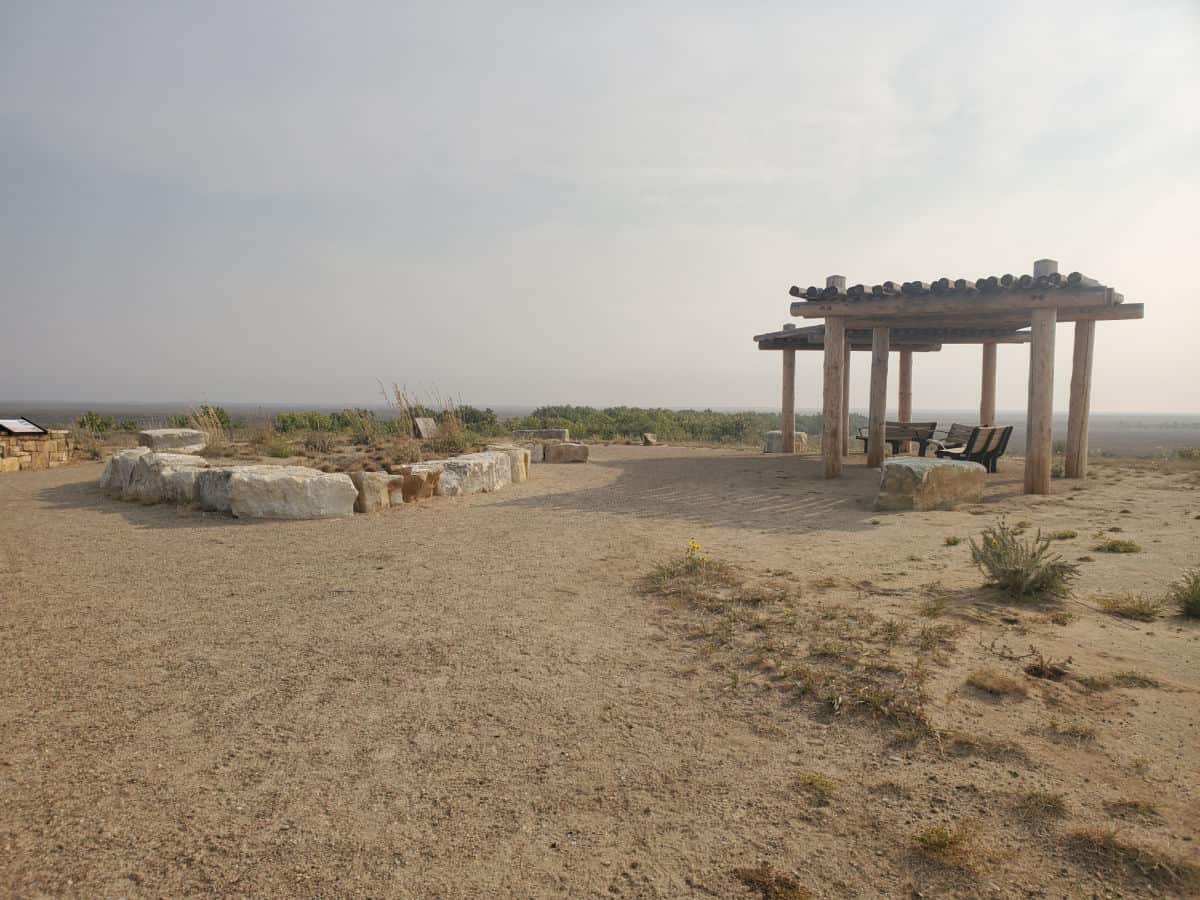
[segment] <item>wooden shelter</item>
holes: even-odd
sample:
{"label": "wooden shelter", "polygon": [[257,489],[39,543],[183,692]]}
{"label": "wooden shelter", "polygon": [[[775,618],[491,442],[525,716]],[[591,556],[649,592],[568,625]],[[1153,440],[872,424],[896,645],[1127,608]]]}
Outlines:
{"label": "wooden shelter", "polygon": [[989,276],[973,280],[940,278],[932,282],[888,282],[870,287],[860,284],[847,288],[843,276],[829,276],[825,287],[791,288],[793,316],[824,319],[824,325],[788,329],[755,336],[760,350],[783,350],[783,406],[785,452],[794,452],[795,350],[819,350],[823,352],[822,451],[826,477],[839,477],[848,447],[848,379],[850,354],[855,350],[868,350],[872,353],[868,466],[883,464],[886,398],[890,352],[899,351],[899,419],[911,420],[912,352],[933,352],[950,343],[982,345],[980,424],[995,424],[996,346],[1001,343],[1030,343],[1030,362],[1026,434],[1025,493],[1049,493],[1052,456],[1052,411],[1055,328],[1058,322],[1074,322],[1074,349],[1067,437],[1066,476],[1083,478],[1087,463],[1087,434],[1095,322],[1144,317],[1143,304],[1125,303],[1122,294],[1076,272],[1063,277],[1054,260],[1037,260],[1032,275]]}

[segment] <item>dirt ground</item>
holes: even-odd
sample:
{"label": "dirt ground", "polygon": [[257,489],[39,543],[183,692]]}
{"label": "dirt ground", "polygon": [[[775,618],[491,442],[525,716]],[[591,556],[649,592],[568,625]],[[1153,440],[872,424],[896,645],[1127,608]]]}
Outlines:
{"label": "dirt ground", "polygon": [[[1200,624],[1166,613],[1147,623],[1115,618],[1096,609],[1095,595],[1129,590],[1159,596],[1183,567],[1200,565],[1200,474],[1140,465],[1098,465],[1083,486],[1056,480],[1052,497],[1022,497],[1018,461],[992,477],[986,502],[953,512],[877,514],[870,510],[877,473],[852,464],[841,481],[823,482],[818,460],[716,450],[597,446],[588,466],[534,466],[531,482],[488,495],[434,501],[372,516],[316,522],[250,522],[170,507],[144,507],[103,498],[98,463],[0,477],[0,883],[9,896],[779,897],[960,896],[1002,897],[1177,896],[1189,893],[1188,866],[1200,866]],[[894,726],[853,709],[799,699],[781,687],[780,662],[747,652],[755,625],[725,644],[697,638],[705,616],[638,591],[638,579],[692,541],[773,589],[772,635],[791,646],[823,621],[836,622],[838,640],[866,649],[854,623],[936,637],[928,665],[928,712],[940,735],[975,736],[960,743],[904,742]],[[1083,568],[1072,598],[1053,606],[1017,606],[984,589],[966,541],[1002,515],[1047,531],[1076,530],[1054,547]],[[1052,660],[1072,659],[1063,682],[1024,674],[1030,644]],[[1140,554],[1095,553],[1096,533],[1115,527],[1144,547]],[[964,683],[981,668],[1015,678],[1021,690],[997,696]],[[914,838],[942,825],[964,852],[928,852]],[[1062,808],[1050,818],[1023,813],[1022,798],[1059,796]],[[1115,673],[1139,673],[1135,686],[1100,684]]]}

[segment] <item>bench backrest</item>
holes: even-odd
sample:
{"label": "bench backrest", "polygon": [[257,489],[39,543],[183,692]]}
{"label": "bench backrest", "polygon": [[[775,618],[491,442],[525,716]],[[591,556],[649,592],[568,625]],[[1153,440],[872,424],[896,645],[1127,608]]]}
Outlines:
{"label": "bench backrest", "polygon": [[943,442],[947,446],[963,445],[967,443],[975,430],[976,426],[964,425],[955,423],[951,425]]}
{"label": "bench backrest", "polygon": [[910,422],[888,421],[885,425],[885,440],[906,440],[921,441],[930,439],[936,427],[937,422]]}
{"label": "bench backrest", "polygon": [[1013,426],[981,426],[973,428],[964,449],[964,455],[969,456],[983,455],[1002,452],[1006,446]]}

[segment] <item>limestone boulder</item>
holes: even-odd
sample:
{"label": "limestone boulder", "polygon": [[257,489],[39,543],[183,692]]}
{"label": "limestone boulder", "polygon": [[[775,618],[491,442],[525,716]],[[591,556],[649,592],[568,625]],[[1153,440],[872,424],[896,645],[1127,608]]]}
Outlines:
{"label": "limestone boulder", "polygon": [[207,459],[187,454],[148,452],[138,456],[134,462],[128,482],[123,493],[123,499],[150,504],[165,502],[193,502],[195,495],[195,471],[208,467]]}
{"label": "limestone boulder", "polygon": [[489,445],[486,449],[491,452],[498,452],[506,454],[510,459],[511,479],[513,483],[523,483],[528,479],[531,460],[530,450],[511,444]]}
{"label": "limestone boulder", "polygon": [[398,477],[403,477],[380,472],[360,472],[351,472],[349,476],[358,493],[354,506],[354,511],[360,513],[368,513],[380,511],[390,507],[391,484]]}
{"label": "limestone boulder", "polygon": [[424,440],[431,440],[437,437],[438,433],[438,426],[436,422],[433,418],[423,417],[415,417],[413,420],[414,429],[418,438]]}
{"label": "limestone boulder", "polygon": [[[766,432],[764,447],[764,453],[784,453],[784,447],[783,434],[782,430],[775,430]],[[795,442],[795,448],[797,452],[807,447],[808,443],[808,437],[806,433],[799,431],[794,434]]]}
{"label": "limestone boulder", "polygon": [[657,435],[654,433],[647,432],[641,434],[642,444],[644,446],[656,446],[658,443]]}
{"label": "limestone boulder", "polygon": [[588,459],[588,446],[581,443],[553,443],[544,445],[544,463],[586,463]]}
{"label": "limestone boulder", "polygon": [[174,450],[178,452],[197,452],[205,447],[208,442],[208,435],[199,430],[183,428],[171,428],[167,429],[151,429],[138,432],[138,445],[155,450]]}
{"label": "limestone boulder", "polygon": [[[443,470],[443,461],[432,461],[391,467],[393,475],[402,479],[399,485],[391,485],[392,496],[392,504],[415,502],[433,497]],[[396,497],[396,490],[400,490],[400,498]]]}
{"label": "limestone boulder", "polygon": [[916,510],[920,511],[953,509],[958,503],[978,501],[982,497],[987,473],[983,465],[971,462],[912,456],[898,456],[884,460],[879,489],[874,508],[881,511]]}
{"label": "limestone boulder", "polygon": [[513,435],[514,441],[524,441],[535,440],[539,441],[554,440],[566,442],[570,440],[569,433],[569,429],[535,429],[519,430],[513,431]]}
{"label": "limestone boulder", "polygon": [[530,452],[530,463],[541,463],[544,459],[544,450],[542,442],[539,441],[535,442],[515,442],[517,446]]}
{"label": "limestone boulder", "polygon": [[253,467],[234,467],[229,482],[229,503],[232,514],[238,518],[313,519],[351,516],[359,493],[349,476],[341,473],[329,474],[305,467],[285,466],[257,466]]}
{"label": "limestone boulder", "polygon": [[140,457],[151,452],[148,448],[140,447],[132,449],[121,450],[114,453],[107,463],[100,480],[100,487],[109,496],[115,499],[122,499],[127,492],[134,465]]}
{"label": "limestone boulder", "polygon": [[227,466],[225,467],[213,467],[198,471],[195,486],[195,501],[203,510],[227,513],[231,512],[230,501],[231,478],[236,470],[258,467],[241,466]]}
{"label": "limestone boulder", "polygon": [[511,482],[511,463],[507,454],[498,452],[484,452],[459,455],[442,462],[443,470],[435,492],[441,496],[461,496],[498,490]]}

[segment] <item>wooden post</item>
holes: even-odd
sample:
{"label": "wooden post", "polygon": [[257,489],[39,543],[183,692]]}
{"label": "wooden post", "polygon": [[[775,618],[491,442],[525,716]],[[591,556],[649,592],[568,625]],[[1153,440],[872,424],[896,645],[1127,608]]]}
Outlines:
{"label": "wooden post", "polygon": [[1074,323],[1074,342],[1073,363],[1070,390],[1065,474],[1067,478],[1082,478],[1086,476],[1088,456],[1088,428],[1095,326],[1095,321],[1082,321]]}
{"label": "wooden post", "polygon": [[843,426],[843,381],[846,357],[845,332],[844,321],[838,316],[826,318],[823,353],[822,430],[822,452],[825,478],[834,478],[840,476],[842,470],[841,437]]}
{"label": "wooden post", "polygon": [[882,466],[886,455],[885,434],[888,365],[890,352],[890,329],[886,327],[875,327],[872,334],[872,358],[870,388],[868,446],[867,465],[873,467]]}
{"label": "wooden post", "polygon": [[982,365],[981,394],[979,418],[979,424],[985,426],[991,426],[995,424],[996,399],[996,378],[997,344],[992,342],[982,344]]}
{"label": "wooden post", "polygon": [[[908,422],[912,420],[912,375],[913,353],[907,350],[899,352],[899,372],[898,421]],[[901,448],[904,453],[911,453],[912,449],[911,442],[901,443]]]}
{"label": "wooden post", "polygon": [[1035,309],[1032,314],[1031,331],[1025,470],[1024,475],[1024,491],[1028,494],[1050,494],[1052,455],[1052,424],[1055,332],[1058,311],[1054,308]]}
{"label": "wooden post", "polygon": [[852,357],[851,342],[848,333],[843,341],[845,346],[842,391],[842,424],[840,448],[840,454],[844,457],[849,456],[850,404],[850,368]]}
{"label": "wooden post", "polygon": [[796,353],[795,349],[784,349],[782,353],[782,402],[781,406],[782,424],[783,453],[795,453],[795,373]]}

